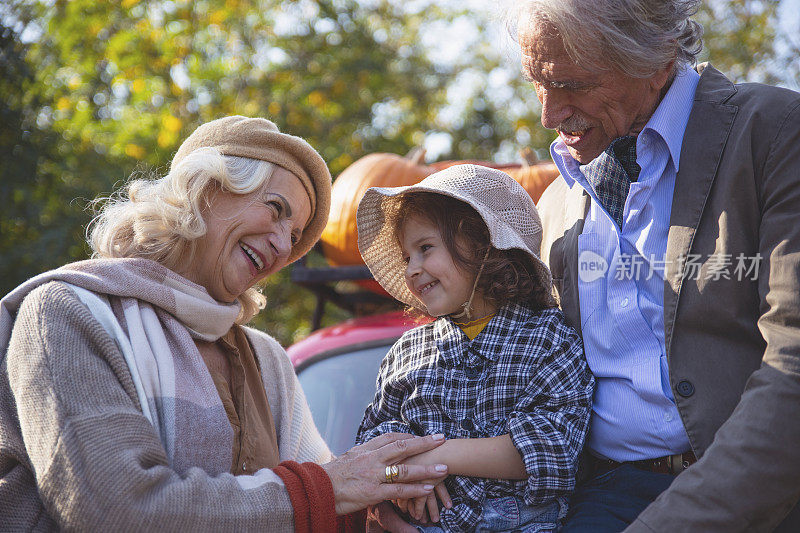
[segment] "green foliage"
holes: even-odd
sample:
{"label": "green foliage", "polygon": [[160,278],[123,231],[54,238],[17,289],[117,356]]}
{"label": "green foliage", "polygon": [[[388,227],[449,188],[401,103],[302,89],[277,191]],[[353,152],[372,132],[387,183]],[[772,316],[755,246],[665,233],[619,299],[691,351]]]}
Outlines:
{"label": "green foliage", "polygon": [[[387,1],[369,9],[354,1],[250,2],[227,0],[97,2],[93,0],[58,1],[53,8],[41,6],[37,22],[47,29],[31,50],[43,98],[54,105],[48,117],[54,129],[78,145],[102,144],[111,156],[126,156],[155,165],[163,165],[188,133],[201,123],[228,114],[270,117],[282,129],[305,138],[322,152],[335,175],[362,154],[378,150],[401,151],[412,144],[411,136],[428,122],[439,101],[449,72],[434,73],[415,40],[420,17],[403,15]],[[372,123],[373,105],[389,102],[399,109],[403,117],[390,128],[378,129]]]}
{"label": "green foliage", "polygon": [[[85,207],[92,198],[110,193],[135,170],[165,169],[178,145],[198,124],[229,114],[269,117],[283,130],[305,138],[322,153],[335,175],[364,154],[381,151],[405,154],[432,133],[447,134],[452,142],[444,158],[494,158],[499,151],[506,158],[520,146],[531,146],[544,158],[553,135],[540,127],[535,93],[518,77],[518,65],[509,65],[496,38],[489,36],[488,14],[471,12],[451,1],[329,0],[121,0],[115,3],[92,0],[9,0],[0,9],[0,295],[30,276],[67,262],[89,257],[82,233],[92,214]],[[773,82],[782,74],[799,81],[797,61],[790,71],[775,62],[775,22],[778,0],[711,0],[698,15],[706,28],[706,43],[711,61],[734,78]],[[309,292],[291,284],[285,271],[267,282],[268,306],[256,323],[286,344],[307,333],[314,302]],[[461,54],[446,60],[432,60],[437,45],[430,35],[462,25],[472,38]],[[342,319],[343,313],[328,313],[328,323]]]}
{"label": "green foliage", "polygon": [[82,237],[83,228],[90,218],[81,199],[90,198],[110,186],[104,172],[113,171],[113,161],[95,151],[68,145],[54,130],[36,125],[39,114],[46,106],[46,100],[38,93],[34,67],[27,60],[27,47],[19,42],[18,35],[9,28],[3,27],[0,31],[0,151],[2,159],[0,178],[0,294],[4,294],[25,279],[41,271],[59,266],[69,259],[85,257],[87,252]]}
{"label": "green foliage", "polygon": [[[164,168],[181,141],[199,124],[224,115],[266,116],[276,122],[280,129],[305,138],[322,153],[335,175],[364,154],[376,151],[405,152],[421,138],[444,99],[444,89],[454,69],[433,69],[417,39],[423,17],[405,12],[389,1],[374,2],[369,6],[349,0],[254,3],[234,0],[98,2],[89,0],[47,2],[12,2],[5,21],[18,20],[41,34],[28,45],[21,44],[19,34],[6,27],[4,45],[13,61],[4,62],[3,90],[4,113],[3,152],[16,155],[3,165],[4,208],[2,216],[3,294],[27,277],[68,261],[88,257],[81,233],[91,215],[83,208],[95,195],[108,193],[134,169]],[[284,272],[265,287],[271,305],[260,321],[284,343],[307,331],[314,299],[305,290],[290,285]],[[376,110],[383,110],[385,116],[376,118]]]}
{"label": "green foliage", "polygon": [[704,50],[701,56],[701,61],[709,61],[718,69],[735,81],[757,81],[774,84],[780,81],[775,64],[775,43],[777,32],[777,11],[780,4],[780,0],[731,0],[725,1],[713,0],[703,4],[696,18],[705,27]]}

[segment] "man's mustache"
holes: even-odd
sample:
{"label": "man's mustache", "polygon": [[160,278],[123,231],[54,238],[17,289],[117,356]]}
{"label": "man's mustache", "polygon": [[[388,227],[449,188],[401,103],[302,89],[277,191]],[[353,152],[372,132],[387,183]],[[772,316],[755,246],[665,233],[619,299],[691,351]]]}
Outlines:
{"label": "man's mustache", "polygon": [[568,119],[558,124],[554,129],[558,131],[569,132],[574,132],[588,129],[593,126],[588,120],[581,116],[573,115]]}

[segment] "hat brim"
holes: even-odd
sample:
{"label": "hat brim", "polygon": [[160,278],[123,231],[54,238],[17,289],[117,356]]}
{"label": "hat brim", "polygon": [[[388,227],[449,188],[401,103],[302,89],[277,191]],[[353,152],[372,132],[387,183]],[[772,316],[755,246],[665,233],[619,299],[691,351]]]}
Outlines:
{"label": "hat brim", "polygon": [[[436,176],[442,171],[431,175],[418,184],[399,187],[374,187],[367,190],[359,204],[357,212],[358,240],[359,250],[366,264],[378,283],[392,296],[403,303],[422,310],[427,310],[425,304],[410,292],[405,281],[405,264],[400,244],[392,228],[393,213],[397,205],[396,197],[412,192],[426,192],[444,195],[466,203],[476,210],[487,225],[492,246],[500,250],[518,249],[526,253],[531,257],[539,279],[550,294],[552,286],[552,277],[549,269],[538,256],[538,248],[541,242],[541,230],[535,247],[524,240],[518,231],[473,198],[456,190],[449,190],[438,187]],[[531,199],[532,215],[540,229],[541,224]]]}

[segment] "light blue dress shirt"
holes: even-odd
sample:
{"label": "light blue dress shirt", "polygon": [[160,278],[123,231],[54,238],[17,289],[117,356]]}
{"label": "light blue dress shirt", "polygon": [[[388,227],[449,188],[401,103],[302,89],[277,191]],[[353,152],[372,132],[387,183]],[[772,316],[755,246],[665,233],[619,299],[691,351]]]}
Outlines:
{"label": "light blue dress shirt", "polygon": [[580,317],[587,360],[596,378],[596,388],[587,444],[594,453],[618,461],[640,460],[689,451],[690,444],[676,407],[669,382],[663,318],[664,262],[675,179],[679,167],[681,147],[699,76],[693,69],[681,69],[654,113],[637,138],[637,163],[642,167],[638,180],[631,183],[624,210],[622,231],[601,205],[592,187],[562,141],[558,140],[551,145],[551,155],[569,187],[582,186],[592,197],[591,207],[578,240]]}

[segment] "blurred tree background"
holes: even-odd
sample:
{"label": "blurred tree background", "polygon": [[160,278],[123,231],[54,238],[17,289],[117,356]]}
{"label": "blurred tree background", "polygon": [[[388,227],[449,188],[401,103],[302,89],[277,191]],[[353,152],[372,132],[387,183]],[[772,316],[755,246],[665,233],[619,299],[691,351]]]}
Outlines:
{"label": "blurred tree background", "polygon": [[[501,24],[486,11],[485,2],[417,0],[297,0],[293,1],[195,0],[98,2],[94,0],[9,0],[0,9],[0,296],[34,274],[89,255],[82,233],[92,215],[86,206],[92,198],[110,193],[130,176],[163,172],[182,139],[203,122],[228,114],[269,117],[284,131],[306,138],[327,160],[334,176],[364,154],[381,151],[403,154],[417,146],[426,146],[430,158],[478,158],[507,161],[526,145],[545,158],[552,135],[540,127],[535,93],[518,76],[518,67]],[[780,31],[778,21],[782,5],[779,0],[708,0],[697,17],[707,30],[704,56],[737,81],[761,81],[800,87],[800,31]],[[291,284],[286,271],[270,279],[264,290],[270,301],[256,323],[287,345],[307,333],[314,300],[308,292]],[[341,312],[331,309],[326,323],[343,319]]]}

